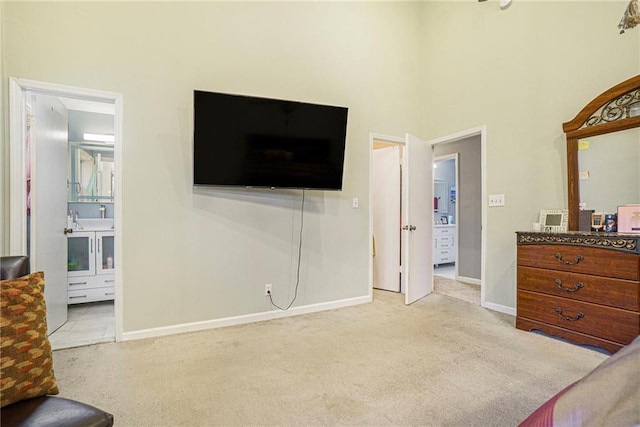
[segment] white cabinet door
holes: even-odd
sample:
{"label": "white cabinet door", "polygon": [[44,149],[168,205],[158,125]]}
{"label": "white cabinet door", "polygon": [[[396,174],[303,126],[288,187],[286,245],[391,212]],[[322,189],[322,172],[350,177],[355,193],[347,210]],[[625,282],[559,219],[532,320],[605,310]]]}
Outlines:
{"label": "white cabinet door", "polygon": [[114,232],[96,232],[96,274],[102,275],[103,274],[114,274],[115,263],[114,250]]}
{"label": "white cabinet door", "polygon": [[68,254],[67,261],[67,276],[72,277],[94,275],[96,270],[95,263],[95,252],[96,248],[95,237],[95,232],[83,232],[75,231],[67,235],[67,250]]}

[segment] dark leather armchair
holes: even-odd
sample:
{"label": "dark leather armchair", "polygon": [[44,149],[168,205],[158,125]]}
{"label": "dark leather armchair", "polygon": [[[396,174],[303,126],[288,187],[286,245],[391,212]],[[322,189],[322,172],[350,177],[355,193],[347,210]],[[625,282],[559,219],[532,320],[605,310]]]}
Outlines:
{"label": "dark leather armchair", "polygon": [[3,280],[17,278],[26,275],[30,273],[29,260],[27,256],[2,256],[0,264],[0,280]]}
{"label": "dark leather armchair", "polygon": [[[52,396],[42,396],[13,403],[0,409],[0,423],[1,427],[24,426],[35,426],[39,427],[58,426],[93,427],[108,427],[113,425],[114,420],[112,415],[97,408],[80,402],[64,398]],[[0,260],[1,280],[16,278],[29,274],[29,261],[27,256],[2,256]]]}

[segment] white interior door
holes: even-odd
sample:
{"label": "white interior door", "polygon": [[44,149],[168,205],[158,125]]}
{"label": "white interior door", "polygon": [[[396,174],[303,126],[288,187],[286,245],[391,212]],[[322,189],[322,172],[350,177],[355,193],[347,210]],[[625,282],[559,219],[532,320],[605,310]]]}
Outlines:
{"label": "white interior door", "polygon": [[385,147],[373,150],[373,175],[372,179],[373,209],[373,233],[375,254],[373,260],[373,287],[378,289],[400,292],[400,171],[400,146],[395,146]]}
{"label": "white interior door", "polygon": [[433,236],[432,230],[433,218],[433,185],[432,146],[407,133],[404,152],[402,176],[402,271],[405,293],[405,304],[410,304],[424,297],[433,291]]}
{"label": "white interior door", "polygon": [[68,119],[67,110],[57,97],[31,94],[31,109],[34,116],[34,138],[31,142],[32,159],[31,174],[31,271],[43,271],[45,276],[45,298],[47,309],[47,325],[49,335],[67,321],[67,240],[64,230],[66,226],[67,196],[67,153]]}

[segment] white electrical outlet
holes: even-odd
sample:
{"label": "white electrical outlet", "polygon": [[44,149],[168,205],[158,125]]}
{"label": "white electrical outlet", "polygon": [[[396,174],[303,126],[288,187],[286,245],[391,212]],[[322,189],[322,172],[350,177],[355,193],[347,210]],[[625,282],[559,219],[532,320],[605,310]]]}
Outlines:
{"label": "white electrical outlet", "polygon": [[265,284],[265,296],[269,296],[272,292],[272,284]]}
{"label": "white electrical outlet", "polygon": [[504,194],[497,194],[493,195],[489,195],[489,205],[490,207],[499,206],[505,206],[505,198]]}

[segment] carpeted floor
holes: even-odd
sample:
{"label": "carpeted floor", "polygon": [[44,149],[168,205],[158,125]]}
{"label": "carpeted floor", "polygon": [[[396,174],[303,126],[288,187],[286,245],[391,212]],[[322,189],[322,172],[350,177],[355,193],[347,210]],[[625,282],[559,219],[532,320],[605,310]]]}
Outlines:
{"label": "carpeted floor", "polygon": [[374,303],[313,314],[225,328],[136,341],[104,344],[54,351],[54,366],[62,396],[78,399],[112,412],[118,426],[355,425],[514,426],[553,394],[585,374],[605,359],[605,355],[542,336],[517,330],[513,326],[513,318],[445,295],[433,294],[409,306],[404,306],[402,294],[374,291]]}

